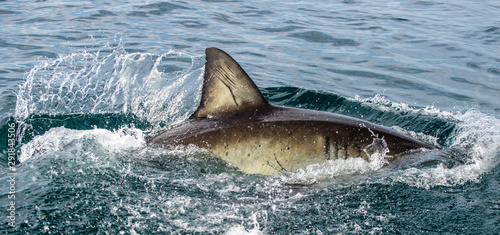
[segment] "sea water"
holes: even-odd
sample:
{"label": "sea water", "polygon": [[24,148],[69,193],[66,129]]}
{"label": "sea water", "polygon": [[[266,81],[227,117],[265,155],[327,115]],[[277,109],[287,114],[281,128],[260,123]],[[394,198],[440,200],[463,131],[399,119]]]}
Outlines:
{"label": "sea water", "polygon": [[[0,98],[1,148],[0,189],[1,231],[8,233],[70,234],[74,233],[125,234],[166,233],[189,234],[420,234],[424,233],[495,234],[500,228],[500,101],[500,33],[498,13],[500,3],[493,1],[286,1],[124,1],[6,1],[0,3]],[[204,68],[204,47],[219,47],[234,57],[254,80],[266,98],[273,104],[339,113],[381,124],[442,148],[437,152],[419,154],[385,166],[383,155],[373,155],[371,163],[358,159],[335,160],[294,172],[265,176],[245,174],[202,149],[186,146],[167,149],[146,146],[147,139],[162,130],[186,121],[199,104]]]}

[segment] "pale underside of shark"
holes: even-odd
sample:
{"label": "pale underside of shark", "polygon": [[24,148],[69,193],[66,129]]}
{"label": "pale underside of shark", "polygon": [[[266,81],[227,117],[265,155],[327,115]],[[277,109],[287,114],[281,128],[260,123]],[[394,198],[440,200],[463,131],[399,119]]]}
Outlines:
{"label": "pale underside of shark", "polygon": [[217,48],[207,48],[202,98],[198,108],[189,120],[150,139],[148,143],[153,146],[166,147],[182,145],[194,145],[208,150],[225,161],[247,173],[269,175],[284,172],[292,172],[312,164],[321,164],[329,160],[352,158],[358,157],[369,161],[369,155],[378,152],[392,159],[422,149],[434,149],[435,147],[391,129],[362,120],[342,115],[319,111],[275,106],[268,103],[252,80],[233,58]]}

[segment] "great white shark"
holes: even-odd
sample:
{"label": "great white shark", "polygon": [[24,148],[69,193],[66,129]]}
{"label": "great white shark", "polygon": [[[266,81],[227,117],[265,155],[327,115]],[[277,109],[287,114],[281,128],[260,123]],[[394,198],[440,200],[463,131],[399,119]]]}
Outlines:
{"label": "great white shark", "polygon": [[424,149],[435,149],[436,147],[386,127],[352,117],[320,111],[276,106],[268,102],[248,75],[233,58],[218,48],[207,48],[203,87],[200,105],[187,121],[149,139],[148,144],[164,148],[181,145],[193,145],[207,150],[246,173],[268,175],[284,172],[292,172],[316,163],[320,164],[330,160],[360,157],[370,162],[370,155],[378,152],[392,159]]}

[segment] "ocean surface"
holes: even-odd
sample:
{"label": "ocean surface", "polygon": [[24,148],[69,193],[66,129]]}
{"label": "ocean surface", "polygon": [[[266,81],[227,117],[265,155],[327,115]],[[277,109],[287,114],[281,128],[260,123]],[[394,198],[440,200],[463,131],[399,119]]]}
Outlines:
{"label": "ocean surface", "polygon": [[[423,1],[376,0],[312,1],[231,1],[215,0],[193,1],[40,1],[2,0],[0,8],[0,232],[11,234],[400,234],[499,234],[500,223],[500,2],[491,0]],[[246,174],[200,149],[185,147],[166,150],[149,147],[145,144],[149,137],[186,120],[197,107],[201,96],[205,47],[217,47],[229,53],[240,63],[271,103],[343,114],[387,126],[442,148],[436,152],[410,157],[385,166],[354,159],[329,161],[300,171],[268,176]]]}

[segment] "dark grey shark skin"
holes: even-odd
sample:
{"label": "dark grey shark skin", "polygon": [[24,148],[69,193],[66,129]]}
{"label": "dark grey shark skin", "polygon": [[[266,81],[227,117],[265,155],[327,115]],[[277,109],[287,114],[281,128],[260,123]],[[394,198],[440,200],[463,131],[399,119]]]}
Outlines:
{"label": "dark grey shark skin", "polygon": [[316,163],[321,164],[328,160],[360,157],[368,161],[371,153],[380,152],[394,158],[422,149],[434,149],[435,147],[391,129],[362,120],[342,115],[319,111],[275,106],[268,103],[254,83],[241,67],[227,53],[215,48],[207,48],[203,90],[200,105],[187,122],[166,131],[150,139],[147,144],[163,148],[179,145],[194,145],[208,150],[225,161],[247,173],[269,175],[284,172],[292,172]]}

